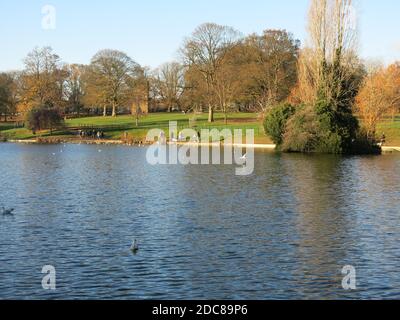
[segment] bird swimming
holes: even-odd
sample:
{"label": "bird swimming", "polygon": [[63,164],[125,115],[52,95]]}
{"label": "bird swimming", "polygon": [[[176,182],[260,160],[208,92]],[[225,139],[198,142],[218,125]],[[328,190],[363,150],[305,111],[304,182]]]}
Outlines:
{"label": "bird swimming", "polygon": [[135,239],[132,244],[131,247],[132,248],[130,248],[133,253],[137,253],[139,250],[139,248],[138,241]]}
{"label": "bird swimming", "polygon": [[8,209],[4,209],[6,208],[2,207],[2,215],[4,216],[9,215],[13,215],[13,213],[15,209],[14,208]]}

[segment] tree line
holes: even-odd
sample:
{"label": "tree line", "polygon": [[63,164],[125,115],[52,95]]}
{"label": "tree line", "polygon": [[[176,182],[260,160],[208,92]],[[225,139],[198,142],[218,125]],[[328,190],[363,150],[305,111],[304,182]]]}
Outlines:
{"label": "tree line", "polygon": [[116,50],[106,49],[95,54],[88,65],[66,64],[50,47],[36,48],[24,58],[24,70],[0,74],[0,113],[6,122],[10,115],[18,114],[23,115],[36,108],[56,109],[65,116],[97,115],[116,116],[121,113],[130,113],[138,117],[146,104],[151,111],[208,112],[210,122],[214,122],[214,112],[219,111],[226,115],[232,111],[244,111],[257,112],[264,116],[285,115],[278,122],[280,135],[277,140],[289,151],[324,149],[327,143],[334,149],[347,149],[359,131],[359,124],[354,113],[359,114],[368,137],[374,136],[377,124],[385,115],[399,113],[400,97],[400,63],[372,68],[358,57],[356,45],[357,29],[352,23],[353,0],[311,0],[308,21],[309,40],[302,48],[299,41],[287,30],[266,30],[260,34],[243,35],[232,27],[209,23],[201,24],[183,41],[177,61],[167,63],[154,70],[140,65],[125,53]]}
{"label": "tree line", "polygon": [[266,30],[260,35],[255,34],[245,37],[232,28],[211,23],[207,23],[200,26],[186,39],[179,51],[181,57],[180,61],[169,62],[154,70],[141,66],[126,54],[116,50],[102,50],[93,57],[89,65],[70,64],[62,63],[61,59],[50,47],[36,48],[24,58],[24,70],[14,72],[2,73],[0,77],[1,95],[1,113],[5,121],[10,114],[25,114],[36,107],[56,108],[65,115],[100,114],[107,116],[115,116],[119,113],[130,112],[134,114],[138,112],[137,106],[144,102],[148,103],[152,111],[208,111],[213,122],[215,110],[226,113],[236,110],[262,112],[271,106],[286,99],[297,80],[297,62],[301,43],[285,30]]}

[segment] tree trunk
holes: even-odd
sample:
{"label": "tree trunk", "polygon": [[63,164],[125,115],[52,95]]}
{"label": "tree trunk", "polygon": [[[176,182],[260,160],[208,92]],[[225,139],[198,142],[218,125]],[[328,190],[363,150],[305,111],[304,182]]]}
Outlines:
{"label": "tree trunk", "polygon": [[115,103],[113,103],[112,110],[112,117],[116,117],[116,107]]}
{"label": "tree trunk", "polygon": [[103,116],[106,117],[107,115],[107,108],[108,107],[104,106],[103,111]]}
{"label": "tree trunk", "polygon": [[214,111],[212,106],[210,104],[209,106],[209,117],[208,122],[210,123],[214,122]]}

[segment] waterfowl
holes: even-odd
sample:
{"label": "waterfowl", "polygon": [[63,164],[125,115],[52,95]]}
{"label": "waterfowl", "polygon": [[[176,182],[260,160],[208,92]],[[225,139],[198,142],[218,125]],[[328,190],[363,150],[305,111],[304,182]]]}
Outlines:
{"label": "waterfowl", "polygon": [[2,215],[13,215],[13,213],[15,209],[14,208],[8,209],[4,209],[6,208],[2,207]]}
{"label": "waterfowl", "polygon": [[131,249],[132,252],[136,253],[140,250],[139,249],[138,241],[135,239],[132,244],[130,249]]}

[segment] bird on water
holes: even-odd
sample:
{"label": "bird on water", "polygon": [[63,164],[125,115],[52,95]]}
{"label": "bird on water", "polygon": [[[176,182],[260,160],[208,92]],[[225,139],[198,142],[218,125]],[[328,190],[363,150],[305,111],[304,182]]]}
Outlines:
{"label": "bird on water", "polygon": [[137,253],[139,250],[139,245],[137,240],[135,239],[132,244],[130,249],[132,249],[130,250],[134,253]]}
{"label": "bird on water", "polygon": [[8,209],[4,209],[6,208],[2,207],[2,215],[6,216],[9,215],[13,215],[13,213],[15,209],[14,208]]}

